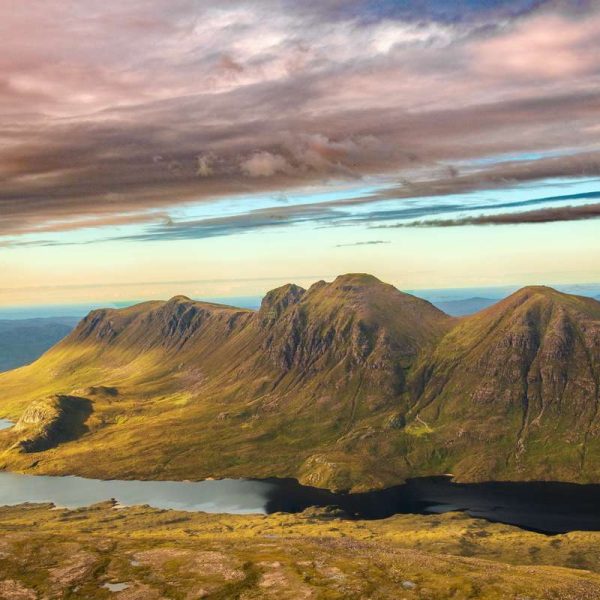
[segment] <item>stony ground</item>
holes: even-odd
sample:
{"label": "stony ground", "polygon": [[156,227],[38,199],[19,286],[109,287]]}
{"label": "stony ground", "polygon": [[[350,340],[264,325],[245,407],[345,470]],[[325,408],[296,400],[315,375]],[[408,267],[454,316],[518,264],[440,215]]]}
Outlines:
{"label": "stony ground", "polygon": [[30,505],[0,509],[0,598],[4,600],[79,599],[149,600],[244,599],[267,598],[282,599],[414,599],[575,600],[600,599],[600,533],[575,533],[550,537],[471,519],[461,514],[434,516],[397,516],[383,521],[347,521],[313,509],[299,515],[245,516],[193,514],[140,507],[124,509],[107,503],[72,511],[45,505]]}

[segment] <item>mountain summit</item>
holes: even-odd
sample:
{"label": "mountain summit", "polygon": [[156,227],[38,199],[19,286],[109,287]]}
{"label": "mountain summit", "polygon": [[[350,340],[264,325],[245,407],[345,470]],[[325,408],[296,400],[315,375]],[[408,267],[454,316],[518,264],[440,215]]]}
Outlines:
{"label": "mountain summit", "polygon": [[[99,477],[175,478],[292,476],[310,484],[340,489],[382,487],[411,476],[452,472],[461,480],[512,478],[600,481],[600,442],[598,385],[600,370],[600,303],[542,287],[525,288],[482,312],[463,319],[452,319],[429,303],[365,274],[346,274],[331,282],[319,281],[306,290],[291,283],[267,293],[258,312],[177,297],[167,301],[148,302],[124,309],[92,311],[69,336],[32,365],[0,376],[1,413],[16,418],[51,393],[89,400],[90,413],[78,437],[36,454],[37,472],[70,473]],[[18,439],[19,431],[1,432],[0,445],[11,449],[4,460],[11,468],[25,469],[33,462]]]}

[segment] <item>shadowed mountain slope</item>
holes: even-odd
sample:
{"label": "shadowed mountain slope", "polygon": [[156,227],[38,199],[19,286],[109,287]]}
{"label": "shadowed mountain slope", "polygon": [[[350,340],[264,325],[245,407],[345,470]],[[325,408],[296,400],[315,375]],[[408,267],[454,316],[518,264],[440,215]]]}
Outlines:
{"label": "shadowed mountain slope", "polygon": [[[367,274],[348,274],[329,282],[319,281],[306,290],[290,284],[267,293],[258,312],[175,297],[167,302],[149,302],[124,309],[92,311],[67,338],[31,366],[0,376],[0,415],[17,418],[34,402],[57,393],[89,398],[93,407],[79,438],[35,454],[35,470],[46,473],[75,473],[89,476],[176,479],[216,476],[294,476],[309,484],[340,489],[381,487],[415,475],[453,472],[459,479],[532,478],[599,481],[598,376],[600,369],[600,302],[563,294],[547,288],[526,288],[478,314],[460,320],[449,317],[428,302],[403,293]],[[1,458],[7,468],[29,470],[33,457],[7,450]],[[0,432],[0,447],[14,447],[15,431]]]}

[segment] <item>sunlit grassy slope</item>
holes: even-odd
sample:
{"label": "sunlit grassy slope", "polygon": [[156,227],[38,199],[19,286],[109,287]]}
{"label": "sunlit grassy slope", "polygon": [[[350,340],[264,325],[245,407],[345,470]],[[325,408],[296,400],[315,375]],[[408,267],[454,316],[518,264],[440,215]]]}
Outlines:
{"label": "sunlit grassy slope", "polygon": [[[0,598],[13,600],[56,599],[90,600],[115,597],[127,600],[241,599],[268,598],[297,600],[301,598],[357,600],[361,599],[492,600],[597,600],[600,596],[600,533],[574,533],[550,537],[471,519],[458,513],[439,516],[397,516],[383,521],[351,521],[331,518],[311,509],[300,515],[242,516],[214,515],[161,511],[143,507],[116,509],[109,502],[76,511],[34,505],[0,509]],[[129,588],[117,594],[101,587],[107,583],[125,583]]]}
{"label": "sunlit grassy slope", "polygon": [[238,477],[291,476],[320,487],[365,489],[391,485],[409,476],[452,472],[461,480],[534,478],[600,482],[598,392],[600,353],[600,303],[542,288],[527,288],[479,314],[456,321],[427,303],[366,275],[354,274],[315,284],[307,291],[289,284],[267,294],[259,312],[192,301],[184,297],[117,310],[93,311],[69,337],[32,365],[0,376],[0,416],[18,419],[32,402],[57,393],[90,400],[92,410],[79,437],[37,453],[16,452],[17,431],[0,432],[0,467],[52,474],[74,473],[94,477],[185,479],[230,476]]}

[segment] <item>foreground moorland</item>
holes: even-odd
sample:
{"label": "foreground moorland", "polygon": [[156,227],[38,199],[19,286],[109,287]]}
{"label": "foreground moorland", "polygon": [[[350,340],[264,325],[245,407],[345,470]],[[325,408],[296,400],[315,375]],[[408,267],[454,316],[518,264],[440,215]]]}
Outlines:
{"label": "foreground moorland", "polygon": [[194,600],[202,598],[223,600],[265,598],[288,599],[401,599],[562,600],[597,600],[600,596],[600,533],[572,533],[551,537],[469,518],[459,513],[430,516],[403,515],[380,521],[354,521],[338,518],[326,511],[311,509],[297,515],[215,515],[156,510],[146,507],[119,508],[108,502],[78,510],[57,509],[50,505],[28,505],[0,508],[0,599],[5,600],[90,600],[108,598],[119,600]]}
{"label": "foreground moorland", "polygon": [[401,292],[369,275],[349,274],[330,282],[317,282],[307,290],[290,284],[267,293],[258,312],[175,297],[167,302],[149,302],[124,309],[92,311],[71,334],[32,365],[0,375],[0,416],[18,421],[14,428],[0,432],[0,468],[44,474],[77,474],[95,478],[200,479],[211,477],[294,477],[306,484],[334,489],[374,489],[396,484],[408,477],[452,473],[458,481],[507,480],[553,480],[600,483],[600,301],[561,293],[546,287],[527,287],[477,314],[460,319],[450,317],[426,301]]}

